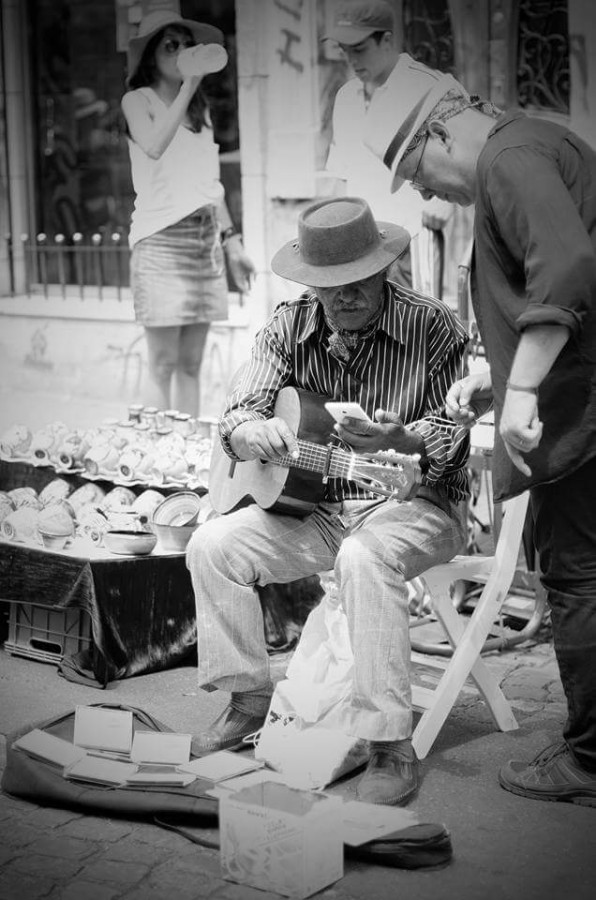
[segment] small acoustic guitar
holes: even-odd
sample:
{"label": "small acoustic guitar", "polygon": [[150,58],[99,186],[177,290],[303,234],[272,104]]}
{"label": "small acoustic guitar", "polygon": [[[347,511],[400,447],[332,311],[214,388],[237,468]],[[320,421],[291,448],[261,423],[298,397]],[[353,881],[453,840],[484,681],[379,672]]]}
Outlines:
{"label": "small acoustic guitar", "polygon": [[228,457],[219,441],[215,441],[210,464],[209,497],[215,511],[224,514],[254,501],[263,509],[294,515],[304,516],[312,512],[325,495],[327,477],[344,478],[354,482],[371,493],[404,501],[415,496],[421,477],[419,456],[402,454],[392,451],[363,456],[352,453],[332,444],[334,421],[322,404],[330,398],[286,386],[279,392],[273,413],[288,424],[297,438],[299,453],[298,459],[288,455],[281,457],[278,462],[255,460],[236,462]]}

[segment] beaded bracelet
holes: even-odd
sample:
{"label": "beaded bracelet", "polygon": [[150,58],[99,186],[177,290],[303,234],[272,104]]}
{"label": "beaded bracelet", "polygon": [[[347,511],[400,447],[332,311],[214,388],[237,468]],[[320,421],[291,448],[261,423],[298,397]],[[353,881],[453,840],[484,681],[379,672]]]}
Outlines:
{"label": "beaded bracelet", "polygon": [[538,387],[529,387],[518,385],[509,381],[506,382],[506,389],[510,390],[529,393],[536,395],[538,394]]}

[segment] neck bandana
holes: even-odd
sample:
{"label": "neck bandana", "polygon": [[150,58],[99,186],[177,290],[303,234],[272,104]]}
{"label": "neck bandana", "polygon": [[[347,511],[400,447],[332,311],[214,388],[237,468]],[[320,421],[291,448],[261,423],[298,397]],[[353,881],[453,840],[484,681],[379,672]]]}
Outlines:
{"label": "neck bandana", "polygon": [[325,319],[331,331],[328,341],[329,350],[337,357],[348,363],[360,344],[375,332],[384,308],[384,303],[381,303],[378,309],[373,315],[363,328],[356,330],[349,330],[340,328],[334,321],[331,316],[325,313]]}

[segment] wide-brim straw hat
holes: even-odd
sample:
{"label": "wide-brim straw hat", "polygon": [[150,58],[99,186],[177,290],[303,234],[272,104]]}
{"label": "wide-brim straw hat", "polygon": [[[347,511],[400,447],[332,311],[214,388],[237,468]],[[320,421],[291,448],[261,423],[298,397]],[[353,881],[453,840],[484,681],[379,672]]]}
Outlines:
{"label": "wide-brim straw hat", "polygon": [[389,267],[408,248],[410,236],[407,230],[393,223],[376,222],[366,201],[358,197],[343,197],[323,200],[310,205],[300,214],[298,222],[298,239],[285,244],[273,257],[271,267],[276,274],[307,286],[320,287],[334,287],[365,279]]}
{"label": "wide-brim straw hat", "polygon": [[155,10],[144,17],[141,22],[137,34],[129,42],[127,53],[127,64],[128,80],[132,77],[138,66],[148,43],[155,34],[169,26],[185,27],[192,33],[194,41],[198,44],[218,43],[224,45],[224,36],[221,30],[211,25],[184,18],[176,12],[165,10]]}
{"label": "wide-brim straw hat", "polygon": [[403,179],[396,174],[397,168],[414,136],[442,97],[454,88],[466,93],[464,88],[453,76],[431,69],[416,61],[406,54],[401,54],[398,62],[386,82],[383,91],[375,92],[374,101],[370,104],[366,119],[365,143],[377,157],[381,159],[393,176],[391,190],[396,191],[403,183]]}

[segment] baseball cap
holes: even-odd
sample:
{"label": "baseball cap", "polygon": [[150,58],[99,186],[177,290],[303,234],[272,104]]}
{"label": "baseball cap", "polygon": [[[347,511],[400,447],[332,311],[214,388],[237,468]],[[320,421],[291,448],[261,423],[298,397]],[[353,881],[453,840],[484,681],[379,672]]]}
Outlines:
{"label": "baseball cap", "polygon": [[322,40],[333,40],[340,44],[353,45],[360,43],[376,31],[395,31],[395,18],[392,6],[383,0],[347,0],[336,4],[333,20],[333,25],[327,33],[323,36]]}

